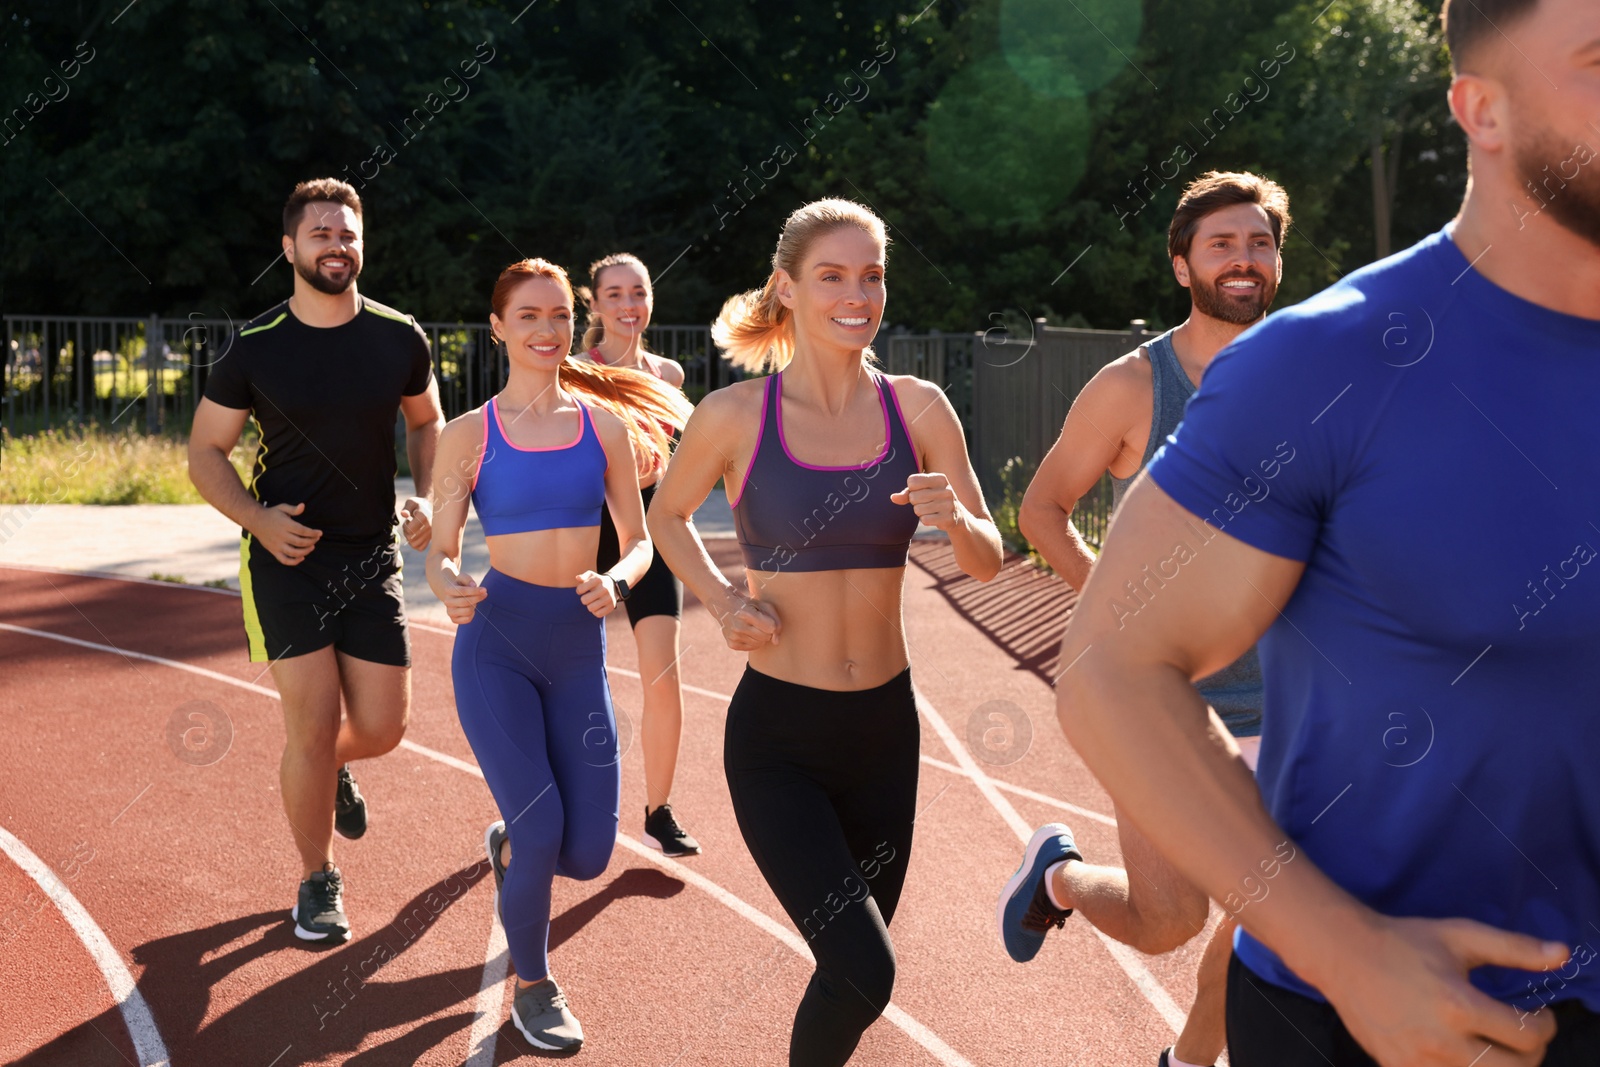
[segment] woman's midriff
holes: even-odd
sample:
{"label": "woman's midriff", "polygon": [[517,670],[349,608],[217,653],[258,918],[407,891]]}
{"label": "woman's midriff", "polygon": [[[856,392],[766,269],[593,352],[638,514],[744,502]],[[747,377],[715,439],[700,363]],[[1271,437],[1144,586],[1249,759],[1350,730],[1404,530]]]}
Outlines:
{"label": "woman's midriff", "polygon": [[846,691],[874,688],[901,674],[908,663],[902,616],[904,567],[787,573],[747,572],[746,581],[750,594],[772,609],[782,623],[778,645],[764,644],[750,653],[750,665],[759,672],[781,680],[822,689]]}
{"label": "woman's midriff", "polygon": [[594,570],[599,536],[599,526],[534,531],[486,537],[491,566],[497,571],[530,584],[569,588],[576,587],[579,573]]}

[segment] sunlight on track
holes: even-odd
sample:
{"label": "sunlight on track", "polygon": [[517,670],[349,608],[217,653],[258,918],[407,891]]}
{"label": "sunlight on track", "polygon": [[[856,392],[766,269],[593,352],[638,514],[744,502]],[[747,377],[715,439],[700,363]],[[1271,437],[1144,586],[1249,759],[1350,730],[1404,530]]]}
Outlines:
{"label": "sunlight on track", "polygon": [[[809,960],[813,957],[795,933],[710,880],[618,832],[617,844],[702,890]],[[134,658],[213,679],[275,699],[279,696],[274,690],[184,662],[12,624],[0,623],[0,630],[63,642],[96,651]],[[882,1017],[900,1029],[946,1067],[974,1067],[969,1061],[959,1055],[933,1032],[892,1002]],[[478,1030],[492,1023],[497,1030],[501,1022],[498,1011],[503,992],[493,1014],[484,1011],[486,992],[481,989],[475,1006],[480,1013],[471,1030],[475,1054],[488,1049],[488,1059],[475,1055],[470,1063],[492,1063],[494,1041],[483,1041]],[[148,1011],[125,967],[85,912],[83,917],[103,944],[126,983],[130,998],[123,1002],[125,1018],[129,1015],[127,1006],[136,1002],[145,1019],[149,1019]],[[482,779],[481,769],[470,763],[404,740],[401,747]],[[143,1067],[166,1067],[166,1053],[152,1022],[148,1033],[162,1053],[160,1059],[148,1059],[142,1050]],[[20,843],[0,829],[0,844],[14,841],[53,882],[54,876]],[[494,964],[493,937],[504,938],[496,925],[485,966],[486,977]],[[119,989],[110,972],[102,965],[114,993]],[[67,894],[67,899],[82,912],[81,906]],[[138,1036],[130,1017],[130,1032]]]}
{"label": "sunlight on track", "polygon": [[101,972],[125,1023],[141,1067],[168,1067],[170,1057],[147,1005],[120,956],[88,912],[48,866],[29,848],[4,828],[0,826],[0,846],[20,868],[32,878],[57,907],[79,938]]}

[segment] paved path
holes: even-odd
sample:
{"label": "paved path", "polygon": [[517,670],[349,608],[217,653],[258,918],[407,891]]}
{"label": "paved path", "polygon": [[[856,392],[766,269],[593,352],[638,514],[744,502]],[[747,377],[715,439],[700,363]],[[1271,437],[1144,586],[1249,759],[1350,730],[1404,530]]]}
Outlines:
{"label": "paved path", "polygon": [[[238,589],[239,529],[213,508],[203,505],[23,505],[0,507],[0,564],[53,568],[145,578],[180,578],[189,584],[224,583],[230,589]],[[405,587],[409,613],[420,618],[448,622],[442,606],[426,584],[422,554],[403,545]],[[704,538],[731,538],[735,528],[724,493],[715,490],[696,514],[696,524]],[[480,577],[489,568],[487,547],[475,513],[470,510],[464,550],[466,570]],[[397,503],[415,491],[409,478],[397,479]]]}

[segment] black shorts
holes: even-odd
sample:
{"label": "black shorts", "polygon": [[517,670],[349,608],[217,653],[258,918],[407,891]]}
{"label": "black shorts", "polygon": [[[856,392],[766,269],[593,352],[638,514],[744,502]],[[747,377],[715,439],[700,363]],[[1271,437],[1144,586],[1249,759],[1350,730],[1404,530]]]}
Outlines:
{"label": "black shorts", "polygon": [[410,666],[410,644],[405,612],[399,543],[391,539],[365,547],[320,544],[296,566],[283,565],[248,533],[242,537],[240,581],[251,662],[269,662],[310,653],[329,645],[357,659],[395,666]]}
{"label": "black shorts", "polygon": [[[1331,1005],[1311,999],[1263,980],[1234,956],[1230,959],[1226,997],[1226,1025],[1230,1062],[1240,1067],[1377,1067],[1376,1062],[1354,1040]],[[1573,999],[1548,1005],[1557,1020],[1557,1035],[1548,1048],[1541,1067],[1591,1067],[1600,1062],[1600,1016]]]}
{"label": "black shorts", "polygon": [[[644,576],[631,588],[629,598],[621,604],[627,611],[631,626],[636,627],[641,619],[652,616],[682,617],[683,586],[666,564],[660,553],[656,551]],[[604,574],[620,560],[619,538],[608,508],[602,506],[597,564],[597,570]],[[646,511],[653,497],[655,485],[640,489]]]}

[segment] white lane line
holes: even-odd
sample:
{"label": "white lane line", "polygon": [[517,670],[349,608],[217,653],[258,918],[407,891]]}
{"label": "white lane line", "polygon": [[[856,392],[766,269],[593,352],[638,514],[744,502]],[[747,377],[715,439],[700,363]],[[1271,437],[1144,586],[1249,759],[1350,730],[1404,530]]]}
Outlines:
{"label": "white lane line", "polygon": [[[814,963],[814,957],[804,941],[796,933],[698,873],[619,832],[616,843],[668,872],[675,877],[694,885],[730,909],[777,939],[806,961]],[[940,1063],[954,1067],[973,1067],[970,1063],[935,1034],[892,1002],[884,1012],[884,1018],[900,1028],[925,1049]]]}
{"label": "white lane line", "polygon": [[[1073,813],[1108,826],[1116,826],[1114,818],[991,776],[990,780],[998,789]],[[238,591],[194,586],[179,586],[175,584],[102,572],[86,572],[64,571],[29,565],[0,563],[0,568],[15,568],[50,573],[70,574],[124,581],[170,588],[180,588],[238,596]],[[684,683],[681,689],[725,703],[731,701],[732,695]],[[445,763],[452,761],[455,757],[403,740],[401,746]],[[412,628],[453,637],[456,630],[412,619],[407,620]],[[922,762],[946,771],[970,777],[965,769],[923,754]],[[190,669],[216,679],[234,683],[232,677],[181,664],[182,669]],[[608,664],[609,671],[642,680],[642,676],[636,671]],[[0,628],[36,635],[44,635],[39,631],[0,624]],[[58,635],[47,635],[96,649],[101,646]],[[275,697],[275,691],[255,685],[254,691]],[[459,770],[473,766],[456,761]],[[151,659],[138,653],[128,653],[137,658]]]}
{"label": "white lane line", "polygon": [[[1097,812],[999,779],[991,778],[992,783],[999,789],[1041,803],[1061,809],[1099,823],[1113,827],[1117,825],[1115,818]],[[921,755],[921,762],[953,774],[968,777],[967,772],[961,767],[927,755]]]}
{"label": "white lane line", "polygon": [[[122,1016],[142,1067],[168,1067],[170,1057],[147,1005],[125,964],[98,925],[66,886],[36,854],[7,830],[0,826],[0,846],[20,868],[30,876],[53,902],[77,935],[101,972]],[[108,646],[102,646],[105,651],[116,652]]]}
{"label": "white lane line", "polygon": [[[945,721],[925,698],[917,694],[918,707],[963,770],[977,785],[979,790],[1016,835],[1020,842],[1027,843],[1033,830],[1000,793],[995,784],[979,767]],[[1136,951],[1112,939],[1090,924],[1090,928],[1139,991],[1175,1033],[1182,1030],[1186,1016],[1147,967]]]}
{"label": "white lane line", "polygon": [[[1108,826],[1116,826],[1115,818],[990,776],[989,780],[996,788],[1073,813]],[[964,768],[923,754],[920,761],[950,773],[971,777]],[[725,702],[732,700],[731,695],[684,684],[681,688]],[[607,670],[638,679],[643,679],[639,672],[609,664]]]}
{"label": "white lane line", "polygon": [[487,946],[485,963],[475,1004],[476,1015],[468,1036],[469,1055],[462,1067],[492,1067],[495,1059],[498,1033],[504,1017],[505,984],[509,974],[510,958],[505,934],[498,920],[491,914],[491,930]]}
{"label": "white lane line", "polygon": [[[694,885],[773,936],[808,959],[813,958],[798,936],[733,894],[681,864],[662,856],[619,832],[616,843],[669,870],[681,880]],[[102,652],[130,656],[175,669],[186,671],[278,699],[276,691],[193,665],[145,653],[131,652],[46,631],[0,623],[0,629],[58,641]],[[883,1017],[901,1029],[947,1067],[973,1067],[970,1063],[949,1047],[930,1030],[891,1002]],[[425,747],[402,741],[402,746],[455,769],[464,771],[482,779],[481,769],[474,765]],[[101,940],[119,968],[122,964],[101,933]],[[167,1067],[164,1060],[149,1062],[148,1067]],[[134,998],[140,997],[129,977],[128,985]]]}

